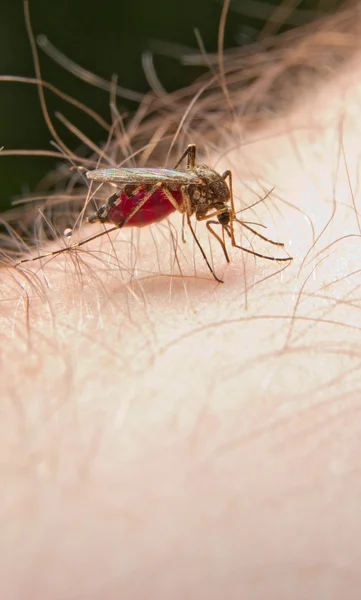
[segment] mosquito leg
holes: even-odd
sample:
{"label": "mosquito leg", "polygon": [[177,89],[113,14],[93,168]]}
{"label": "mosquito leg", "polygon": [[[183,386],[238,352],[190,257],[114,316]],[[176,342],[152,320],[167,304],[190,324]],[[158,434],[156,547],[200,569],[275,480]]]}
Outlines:
{"label": "mosquito leg", "polygon": [[[185,210],[184,206],[179,204],[178,203],[167,188],[165,183],[163,188],[162,184],[158,187],[162,187],[162,191],[169,201],[177,211],[183,214]],[[184,196],[184,190],[183,192],[183,198]]]}
{"label": "mosquito leg", "polygon": [[292,257],[283,258],[276,257],[272,257],[258,253],[252,250],[250,250],[241,246],[236,243],[232,229],[230,227],[224,226],[224,229],[228,234],[231,239],[232,248],[233,247],[240,249],[245,252],[253,255],[257,257],[272,261],[283,262],[289,261],[293,260]]}
{"label": "mosquito leg", "polygon": [[[162,183],[155,184],[134,209],[120,224],[116,226],[89,237],[84,240],[71,245],[33,258],[21,260],[14,265],[15,267],[28,262],[33,262],[48,257],[55,256],[59,254],[77,249],[88,242],[104,235],[110,232],[124,227],[127,223],[142,207],[145,204],[158,188],[162,187]],[[181,212],[181,208],[170,193],[166,193],[167,198],[171,201],[174,207]],[[109,199],[115,201],[119,194],[115,194]],[[87,221],[90,223],[96,222],[90,219]]]}
{"label": "mosquito leg", "polygon": [[191,202],[185,186],[182,186],[181,188],[183,196],[184,209],[184,213],[187,219],[187,223],[194,239],[207,265],[215,280],[220,283],[223,283],[223,280],[219,279],[216,275],[213,268],[210,264],[204,251],[196,235],[191,222],[190,218],[194,211],[192,209]]}
{"label": "mosquito leg", "polygon": [[232,242],[232,246],[234,242],[235,244],[234,226],[233,224],[236,217],[233,193],[233,184],[232,173],[230,170],[226,170],[222,175],[223,180],[226,181],[228,178],[228,185],[230,193],[230,199],[231,207],[229,223],[229,228],[231,233],[229,233],[227,226],[224,226],[224,230],[230,235]]}
{"label": "mosquito leg", "polygon": [[162,187],[162,182],[155,184],[145,195],[142,199],[137,205],[127,216],[123,221],[119,223],[118,228],[123,228],[134,215],[139,211],[155,192],[158,188]]}
{"label": "mosquito leg", "polygon": [[222,175],[222,179],[225,181],[228,177],[229,180],[229,184],[231,188],[232,186],[232,172],[230,170],[226,170]]}
{"label": "mosquito leg", "polygon": [[14,266],[15,267],[28,262],[32,262],[60,254],[65,252],[69,252],[79,248],[90,241],[91,241],[118,229],[118,226],[113,227],[103,231],[91,236],[81,241],[71,245],[51,252],[45,253],[42,255],[31,258],[19,260]]}
{"label": "mosquito leg", "polygon": [[217,221],[208,220],[206,223],[206,226],[209,231],[217,240],[221,246],[225,256],[227,262],[230,263],[229,255],[228,254],[224,241],[214,230],[211,226],[212,225],[219,225],[221,224]]}
{"label": "mosquito leg", "polygon": [[[212,219],[213,217],[217,217],[220,213],[224,211],[224,209],[220,209],[222,210],[213,211],[215,212],[208,214],[210,213],[204,214],[200,213],[196,214],[197,221],[202,221]],[[219,224],[218,220],[217,223],[218,224]]]}
{"label": "mosquito leg", "polygon": [[[108,222],[108,212],[107,210],[108,206],[114,204],[120,196],[122,192],[117,192],[108,199],[107,203],[102,206],[94,215],[88,217],[87,222],[91,224],[98,222],[105,223],[103,222]],[[162,186],[161,181],[153,186],[151,188],[144,196],[134,209],[130,212],[124,220],[118,224],[118,228],[123,228],[127,223],[144,205],[150,198],[158,188]]]}
{"label": "mosquito leg", "polygon": [[[116,226],[111,228],[89,237],[82,241],[61,249],[48,253],[36,257],[31,259],[24,259],[15,264],[15,267],[21,264],[28,262],[32,262],[43,258],[57,255],[65,252],[74,250],[80,247],[86,243],[97,238],[117,229],[124,227],[127,223],[142,207],[145,204],[158,188],[162,186],[162,183],[158,183],[151,188],[135,208],[127,216],[123,221]],[[114,194],[110,199],[115,201],[118,194]],[[173,205],[175,201],[172,196]],[[96,221],[88,220],[91,223]],[[178,211],[180,207],[177,205]]]}
{"label": "mosquito leg", "polygon": [[188,144],[187,155],[187,169],[192,169],[195,167],[196,159],[196,145],[194,144],[190,144],[189,146]]}
{"label": "mosquito leg", "polygon": [[193,237],[198,247],[199,248],[206,263],[215,280],[220,283],[224,283],[222,282],[224,281],[218,278],[209,262],[205,253],[196,235],[191,222],[190,217],[186,212],[187,219],[187,223],[189,227]]}
{"label": "mosquito leg", "polygon": [[187,157],[187,169],[192,169],[195,167],[196,157],[196,145],[194,144],[189,144],[187,148],[175,165],[173,168],[176,170],[183,160]]}
{"label": "mosquito leg", "polygon": [[264,236],[249,226],[249,225],[242,221],[238,219],[233,219],[235,220],[248,230],[250,231],[261,239],[267,242],[276,246],[284,247],[284,243],[274,241]]}
{"label": "mosquito leg", "polygon": [[182,217],[182,242],[185,243],[186,243],[185,230],[185,215],[183,212]]}
{"label": "mosquito leg", "polygon": [[232,242],[232,246],[255,256],[261,258],[272,261],[283,262],[289,261],[293,260],[292,257],[283,258],[277,257],[272,257],[258,253],[252,250],[247,249],[235,243],[233,244]]}
{"label": "mosquito leg", "polygon": [[233,216],[235,213],[234,201],[233,194],[233,188],[232,173],[230,170],[226,170],[222,175],[222,178],[225,182],[227,178],[229,182],[228,185],[230,192],[231,208]]}
{"label": "mosquito leg", "polygon": [[[162,190],[165,195],[169,201],[174,207],[178,212],[182,213],[182,242],[186,244],[185,231],[185,210],[187,210],[188,204],[187,200],[184,207],[184,205],[179,205],[175,199],[166,187],[163,187]],[[183,198],[185,197],[186,193],[182,187]]]}

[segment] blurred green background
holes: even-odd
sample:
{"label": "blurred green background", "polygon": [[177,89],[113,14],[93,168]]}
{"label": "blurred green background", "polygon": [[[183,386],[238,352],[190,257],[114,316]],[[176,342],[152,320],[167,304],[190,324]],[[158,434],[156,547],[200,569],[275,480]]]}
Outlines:
{"label": "blurred green background", "polygon": [[[141,56],[144,51],[157,49],[157,42],[167,42],[197,50],[194,28],[199,28],[206,50],[213,53],[217,47],[218,25],[222,7],[222,0],[104,0],[100,2],[85,0],[30,0],[31,20],[35,35],[44,34],[62,52],[81,66],[108,80],[117,72],[119,85],[144,93],[149,89],[142,67]],[[50,149],[50,136],[42,115],[36,87],[19,83],[0,83],[0,145],[8,149]],[[0,74],[34,77],[34,69],[25,24],[22,0],[0,0],[1,11],[0,26]],[[0,155],[0,209],[8,207],[11,201],[33,189],[35,185],[55,163],[49,159],[38,157],[8,157]],[[232,0],[226,28],[225,43],[226,48],[254,42],[267,21],[274,7],[281,3],[277,0]],[[109,121],[109,94],[76,79],[40,51],[43,78],[91,107]],[[156,52],[153,58],[157,73],[164,87],[170,91],[189,83],[202,73],[201,67],[183,67],[177,59]],[[338,5],[338,0],[303,0],[292,3],[298,7],[291,15],[282,30],[306,23],[321,14],[332,11]],[[104,131],[87,117],[49,93],[47,97],[51,112],[60,111],[96,142],[104,137]],[[79,144],[75,137],[59,124],[57,129],[67,145],[75,150]],[[121,108],[132,111],[137,106],[133,100],[119,102]]]}

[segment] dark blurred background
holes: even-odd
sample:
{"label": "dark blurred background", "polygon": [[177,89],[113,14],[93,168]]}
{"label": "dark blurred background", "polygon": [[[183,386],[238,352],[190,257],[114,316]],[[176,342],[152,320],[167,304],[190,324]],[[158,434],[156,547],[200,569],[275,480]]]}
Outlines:
{"label": "dark blurred background", "polygon": [[[208,52],[215,52],[217,48],[218,25],[222,8],[222,0],[104,0],[100,3],[89,0],[30,0],[31,20],[35,35],[44,34],[62,52],[79,65],[108,80],[117,72],[119,85],[138,92],[146,92],[149,87],[143,71],[141,58],[144,50],[154,51],[154,63],[158,77],[167,91],[172,91],[191,82],[203,72],[201,67],[183,66],[177,58],[165,55],[198,48],[193,28],[199,29],[205,47]],[[20,83],[0,82],[0,145],[7,149],[50,149],[50,136],[42,115],[36,87]],[[22,0],[0,0],[0,74],[33,77],[34,71],[28,37],[26,33]],[[34,189],[35,185],[56,162],[47,158],[35,157],[8,157],[0,155],[0,208],[4,209],[16,198]],[[232,0],[225,33],[225,48],[254,42],[267,23],[274,8],[282,3],[278,0]],[[56,64],[40,50],[40,55],[43,79],[88,105],[109,121],[109,94],[79,80]],[[280,31],[304,24],[323,14],[333,11],[341,3],[337,0],[300,0],[286,3],[295,7]],[[48,92],[50,112],[60,111],[97,143],[104,138],[104,131],[87,117]],[[80,142],[61,125],[57,123],[57,129],[65,143],[75,150]],[[129,111],[136,109],[136,101],[119,99],[119,108]]]}

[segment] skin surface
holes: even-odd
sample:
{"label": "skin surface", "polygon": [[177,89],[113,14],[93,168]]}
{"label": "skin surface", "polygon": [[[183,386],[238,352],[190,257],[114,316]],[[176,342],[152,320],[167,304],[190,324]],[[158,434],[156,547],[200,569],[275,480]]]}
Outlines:
{"label": "skin surface", "polygon": [[[271,196],[241,217],[269,225],[259,232],[284,242],[294,260],[291,265],[262,260],[233,248],[228,266],[216,241],[211,241],[214,269],[226,282],[217,286],[188,233],[186,246],[181,241],[181,216],[176,214],[166,223],[140,230],[131,229],[97,239],[84,250],[1,272],[1,350],[0,489],[0,597],[12,600],[44,599],[139,600],[217,599],[284,600],[359,598],[361,581],[360,454],[361,341],[360,280],[361,248],[359,202],[361,99],[359,80],[360,64],[357,57],[326,82],[304,92],[298,105],[253,135],[254,141],[244,144],[236,125],[206,162],[220,172],[233,169],[235,202],[250,205],[275,186]],[[283,250],[250,237],[256,251],[281,256]],[[206,227],[199,223],[197,233],[210,256]],[[96,225],[82,229],[83,236],[98,230]]]}

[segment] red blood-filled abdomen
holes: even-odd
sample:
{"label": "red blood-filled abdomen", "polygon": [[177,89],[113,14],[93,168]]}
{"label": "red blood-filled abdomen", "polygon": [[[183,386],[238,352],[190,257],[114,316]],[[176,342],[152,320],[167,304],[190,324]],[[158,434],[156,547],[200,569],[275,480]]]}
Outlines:
{"label": "red blood-filled abdomen", "polygon": [[[145,203],[127,222],[124,226],[131,227],[141,227],[158,222],[166,218],[176,210],[172,203],[168,199],[162,189],[157,189]],[[128,196],[123,189],[117,204],[108,206],[108,220],[116,225],[118,225],[123,222],[127,217],[139,204],[144,198],[147,192],[145,189],[140,189],[137,194]],[[180,190],[174,191],[168,190],[180,207],[183,203],[182,193]]]}

